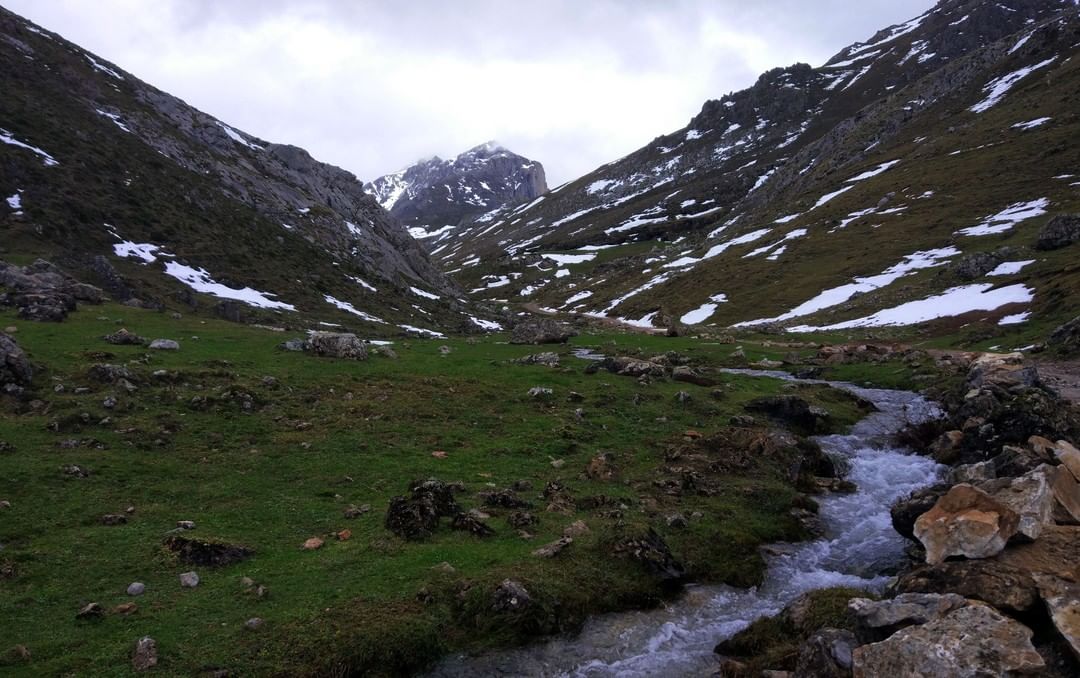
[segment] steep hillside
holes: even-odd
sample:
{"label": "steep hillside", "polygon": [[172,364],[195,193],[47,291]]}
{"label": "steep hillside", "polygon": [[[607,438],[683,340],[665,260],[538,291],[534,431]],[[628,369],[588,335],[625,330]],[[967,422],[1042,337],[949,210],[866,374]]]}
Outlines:
{"label": "steep hillside", "polygon": [[0,192],[7,200],[0,204],[0,258],[23,264],[37,256],[50,258],[89,282],[105,285],[114,296],[133,304],[187,308],[219,305],[223,299],[242,302],[217,309],[229,317],[274,315],[274,323],[312,325],[317,320],[358,326],[368,333],[478,328],[455,286],[432,266],[420,245],[363,190],[362,183],[347,171],[315,161],[304,149],[254,138],[137,79],[126,71],[5,10],[0,10]]}
{"label": "steep hillside", "polygon": [[[1074,251],[1032,253],[1035,232],[1053,215],[1078,209],[1075,169],[1080,159],[1077,96],[1078,9],[1071,0],[946,0],[925,14],[841,51],[822,68],[798,65],[765,73],[752,88],[708,102],[688,126],[523,206],[495,210],[435,239],[435,258],[478,297],[528,301],[544,308],[617,317],[650,326],[671,320],[722,325],[767,319],[801,326],[878,325],[998,308],[991,320],[1022,321],[1021,312],[1058,317],[1080,307]],[[951,266],[984,251],[995,264],[970,278],[967,266]],[[867,320],[858,319],[923,298],[927,301]],[[982,276],[1002,263],[1001,276]],[[969,228],[990,220],[990,228]]]}
{"label": "steep hillside", "polygon": [[531,200],[547,191],[544,169],[540,163],[520,156],[493,142],[487,142],[449,160],[433,157],[394,173],[380,177],[364,187],[383,207],[410,227],[415,238],[424,239],[450,231],[464,220],[507,205],[514,205]]}

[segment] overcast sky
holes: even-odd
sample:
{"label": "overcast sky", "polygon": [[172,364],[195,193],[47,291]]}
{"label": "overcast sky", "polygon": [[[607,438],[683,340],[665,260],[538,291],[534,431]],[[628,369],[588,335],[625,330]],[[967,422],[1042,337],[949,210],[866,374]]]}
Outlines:
{"label": "overcast sky", "polygon": [[537,0],[530,3],[495,0],[0,0],[5,6],[236,127],[267,140],[304,146],[318,159],[341,165],[366,181],[435,154],[447,158],[490,139],[546,165],[551,186],[576,177],[685,125],[707,99],[750,86],[762,71],[802,60],[818,66],[845,46],[924,12],[933,0]]}

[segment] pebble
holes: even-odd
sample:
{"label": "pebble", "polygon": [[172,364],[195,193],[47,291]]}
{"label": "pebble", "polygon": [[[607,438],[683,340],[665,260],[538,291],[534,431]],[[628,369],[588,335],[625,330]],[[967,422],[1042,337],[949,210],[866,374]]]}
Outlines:
{"label": "pebble", "polygon": [[301,547],[305,550],[315,550],[319,549],[324,545],[324,541],[318,537],[312,537],[305,541]]}
{"label": "pebble", "polygon": [[128,586],[126,591],[128,595],[133,596],[137,596],[142,595],[145,591],[145,585],[140,582],[133,582]]}
{"label": "pebble", "polygon": [[101,618],[104,614],[104,609],[99,603],[91,602],[79,610],[75,617],[79,619]]}
{"label": "pebble", "polygon": [[193,571],[180,574],[179,576],[181,587],[188,588],[193,588],[199,585],[200,580],[198,574]]}
{"label": "pebble", "polygon": [[177,528],[187,530],[192,530],[196,528],[196,525],[194,521],[186,520],[177,521]]}
{"label": "pebble", "polygon": [[247,629],[252,630],[257,630],[264,624],[264,620],[258,617],[254,617],[247,620],[244,625]]}

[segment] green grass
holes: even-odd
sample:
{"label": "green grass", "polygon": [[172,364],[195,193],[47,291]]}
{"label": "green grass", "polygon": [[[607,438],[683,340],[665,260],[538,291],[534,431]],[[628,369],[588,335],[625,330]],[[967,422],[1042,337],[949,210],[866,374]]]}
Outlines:
{"label": "green grass", "polygon": [[[63,324],[33,324],[0,312],[0,327],[11,325],[36,366],[34,402],[0,401],[0,438],[16,448],[0,455],[0,498],[12,502],[0,525],[0,559],[14,574],[0,581],[0,613],[6,621],[0,651],[22,644],[33,654],[30,664],[8,658],[3,671],[26,675],[61,674],[125,675],[134,640],[148,634],[159,642],[162,674],[189,675],[207,666],[256,667],[257,673],[317,673],[343,667],[411,671],[446,650],[474,650],[574,628],[591,613],[656,604],[667,592],[637,564],[611,555],[617,539],[654,526],[697,580],[752,585],[763,573],[757,545],[802,536],[787,512],[798,495],[777,459],[764,457],[734,471],[709,477],[719,489],[713,496],[664,494],[652,481],[674,477],[664,456],[689,430],[716,433],[752,398],[796,388],[775,380],[723,374],[717,390],[661,380],[645,386],[628,377],[584,373],[586,362],[565,354],[562,369],[512,365],[508,361],[539,349],[505,344],[502,337],[397,342],[398,358],[348,362],[279,351],[275,346],[291,335],[217,321],[107,305],[83,308]],[[431,476],[466,484],[459,502],[466,508],[479,507],[478,492],[526,480],[539,522],[533,539],[523,539],[505,522],[505,511],[490,511],[496,535],[484,541],[444,527],[426,543],[405,543],[383,528],[384,507],[413,480]],[[575,341],[612,354],[655,354],[677,349],[699,367],[726,364],[735,346],[643,335],[586,335]],[[160,544],[179,519],[197,522],[193,535],[241,544],[256,550],[248,561],[216,569],[179,564]],[[626,506],[621,519],[585,509],[570,515],[545,512],[540,490],[557,478],[577,497],[613,496]],[[521,619],[494,619],[485,606],[495,585],[507,576],[522,580],[540,603]],[[92,600],[108,608],[129,600],[124,588],[134,580],[147,584],[136,614],[77,622],[74,612]],[[856,402],[826,387],[797,387],[798,394],[828,408],[841,428],[862,416]],[[120,327],[181,342],[178,353],[109,345],[100,338]],[[137,376],[138,391],[128,394],[91,380],[87,371],[96,362],[127,365]],[[556,560],[539,560],[530,554],[579,518],[593,529]],[[609,483],[587,479],[582,472],[592,456],[611,452],[619,475]],[[666,527],[667,514],[704,514],[682,531]],[[99,517],[135,507],[127,525],[100,526]],[[270,594],[260,600],[239,584],[245,575],[268,587]],[[180,589],[177,574],[193,569],[203,578],[197,589]],[[746,345],[750,358],[777,357],[787,349]],[[373,511],[353,521],[342,517],[344,507],[370,503]],[[532,386],[552,387],[555,398],[543,403],[526,396]],[[328,540],[320,551],[302,552],[300,544],[313,535]],[[86,480],[61,474],[67,463],[91,470]],[[59,447],[67,439],[92,439],[104,446]],[[262,630],[246,631],[243,621],[256,616],[267,620]],[[439,575],[430,568],[447,560],[455,574]],[[353,533],[347,542],[329,536],[346,527]],[[415,601],[421,588],[433,593],[428,605]],[[112,393],[120,402],[111,412],[101,402]],[[693,395],[685,405],[674,399],[684,389]],[[570,390],[582,394],[583,402],[568,402]],[[167,370],[167,382],[151,376]]]}

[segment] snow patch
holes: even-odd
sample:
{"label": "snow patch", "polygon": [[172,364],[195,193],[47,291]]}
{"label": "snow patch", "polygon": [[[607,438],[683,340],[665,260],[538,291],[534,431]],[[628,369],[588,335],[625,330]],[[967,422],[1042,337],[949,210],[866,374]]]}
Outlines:
{"label": "snow patch", "polygon": [[967,236],[980,236],[1003,233],[1010,230],[1020,222],[1043,215],[1050,203],[1046,197],[1031,201],[1013,204],[996,214],[985,218],[980,224],[959,230],[955,234]]}
{"label": "snow patch", "polygon": [[367,321],[376,323],[387,324],[385,321],[363,311],[356,309],[351,303],[340,300],[330,295],[325,295],[324,298],[326,302],[342,310],[359,317]]}
{"label": "snow patch", "polygon": [[982,113],[1000,102],[1012,87],[1023,78],[1035,71],[1049,65],[1055,61],[1057,57],[1052,57],[1033,65],[1023,68],[991,81],[986,84],[983,89],[986,94],[986,98],[968,109],[975,113]]}
{"label": "snow patch", "polygon": [[165,263],[165,273],[177,279],[198,292],[222,298],[237,300],[255,307],[296,311],[295,306],[272,299],[275,295],[258,291],[249,287],[235,289],[216,282],[205,269],[187,266],[173,261]]}

